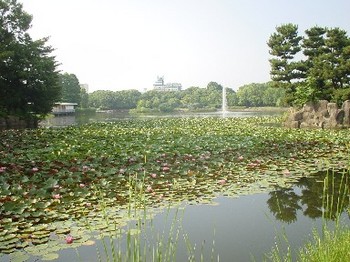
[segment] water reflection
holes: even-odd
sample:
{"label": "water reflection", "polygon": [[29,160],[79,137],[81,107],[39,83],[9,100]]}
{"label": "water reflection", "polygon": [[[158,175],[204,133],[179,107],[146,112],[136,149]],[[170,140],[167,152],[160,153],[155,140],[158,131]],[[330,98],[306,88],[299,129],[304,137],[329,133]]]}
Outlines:
{"label": "water reflection", "polygon": [[[324,172],[311,177],[301,179],[289,189],[280,188],[272,192],[243,196],[238,198],[218,197],[214,200],[218,205],[193,205],[185,206],[184,213],[179,216],[176,208],[168,210],[158,214],[147,223],[139,223],[146,228],[139,235],[135,235],[136,242],[143,251],[143,244],[149,251],[148,255],[152,257],[152,247],[157,247],[160,238],[167,243],[169,234],[181,235],[176,243],[176,261],[188,261],[187,244],[197,247],[192,255],[195,261],[262,261],[265,254],[269,253],[276,242],[276,235],[282,234],[287,237],[289,246],[292,253],[293,262],[299,248],[303,246],[315,230],[321,231],[324,222],[322,215],[324,210],[325,217],[331,219],[328,224],[330,229],[335,223],[331,220],[343,213],[342,218],[344,222],[349,223],[347,212],[349,201],[349,190],[350,182],[345,172],[335,174]],[[128,236],[122,235],[115,241],[107,237],[104,241],[96,240],[96,245],[86,247],[82,246],[75,249],[64,249],[59,252],[59,257],[56,261],[107,261],[106,253],[112,257],[112,244],[117,251],[126,252],[127,248]],[[138,222],[134,221],[129,223],[129,228],[138,228]],[[111,231],[111,238],[116,238],[116,233]],[[4,261],[11,261],[7,256]],[[38,261],[33,256],[31,261]],[[129,236],[129,242],[134,239]],[[174,231],[177,227],[181,231]],[[102,251],[100,255],[96,250]],[[186,241],[182,236],[186,236]]]}
{"label": "water reflection", "polygon": [[312,177],[300,179],[295,185],[294,188],[282,188],[269,193],[270,197],[267,202],[269,209],[276,219],[287,223],[291,223],[297,221],[297,211],[301,210],[305,216],[313,219],[323,217],[327,219],[335,220],[340,214],[346,210],[349,204],[349,181],[347,173],[342,173],[322,172]]}

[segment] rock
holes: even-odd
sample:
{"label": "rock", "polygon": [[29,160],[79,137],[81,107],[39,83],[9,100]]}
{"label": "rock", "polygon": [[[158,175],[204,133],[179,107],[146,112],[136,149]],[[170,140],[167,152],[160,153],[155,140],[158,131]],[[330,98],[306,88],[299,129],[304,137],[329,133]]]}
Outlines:
{"label": "rock", "polygon": [[285,122],[289,124],[286,125],[285,123],[285,127],[292,128],[300,128],[300,122],[298,121],[292,121],[288,122]]}
{"label": "rock", "polygon": [[346,100],[343,104],[342,107],[343,112],[344,110],[344,117],[343,122],[344,126],[350,126],[350,100]]}
{"label": "rock", "polygon": [[330,117],[335,116],[337,114],[338,108],[337,104],[335,103],[328,103],[327,105],[327,109],[330,115]]}
{"label": "rock", "polygon": [[350,100],[345,101],[340,110],[336,103],[331,103],[325,100],[321,100],[319,101],[306,103],[301,110],[295,112],[291,112],[284,124],[286,127],[295,128],[337,128],[350,127]]}

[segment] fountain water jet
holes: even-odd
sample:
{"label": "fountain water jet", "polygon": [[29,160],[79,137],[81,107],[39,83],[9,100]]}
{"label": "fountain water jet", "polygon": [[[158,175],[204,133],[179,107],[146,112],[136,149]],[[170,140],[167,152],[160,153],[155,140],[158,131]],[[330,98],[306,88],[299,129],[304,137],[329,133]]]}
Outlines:
{"label": "fountain water jet", "polygon": [[222,96],[222,112],[223,114],[228,112],[227,107],[227,100],[226,93],[226,89],[227,88],[223,87]]}

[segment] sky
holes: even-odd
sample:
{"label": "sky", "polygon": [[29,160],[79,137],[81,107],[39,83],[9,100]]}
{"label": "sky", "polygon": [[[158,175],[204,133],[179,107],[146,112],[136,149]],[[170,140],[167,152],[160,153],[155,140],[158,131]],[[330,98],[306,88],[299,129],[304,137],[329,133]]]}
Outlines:
{"label": "sky", "polygon": [[266,82],[270,80],[269,49],[266,43],[277,26],[288,23],[298,24],[300,35],[307,29],[314,26],[338,27],[350,33],[350,21],[349,23],[350,0],[183,0],[17,0],[23,4],[24,10],[33,16],[32,27],[29,32],[33,39],[37,39],[49,36],[48,44],[55,48],[54,55],[60,64],[59,69],[63,73],[75,74],[81,84],[89,84],[89,93],[98,90],[110,90],[117,91],[131,89],[142,91],[151,89],[158,76],[164,76],[165,82],[180,82],[185,89],[191,86],[205,87],[212,81],[235,90],[246,84]]}

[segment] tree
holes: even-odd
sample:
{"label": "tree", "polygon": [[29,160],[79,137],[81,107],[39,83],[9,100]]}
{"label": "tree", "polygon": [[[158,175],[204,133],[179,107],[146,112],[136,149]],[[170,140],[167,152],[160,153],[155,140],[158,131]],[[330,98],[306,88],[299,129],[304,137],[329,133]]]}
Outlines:
{"label": "tree", "polygon": [[[286,89],[289,104],[293,104],[299,106],[306,102],[319,99],[324,99],[341,103],[343,99],[350,99],[350,40],[347,35],[346,31],[336,28],[324,28],[316,26],[304,31],[306,36],[303,38],[297,35],[297,26],[288,24],[277,27],[277,32],[271,35],[268,44],[270,48],[270,54],[275,57],[270,59],[271,67],[271,77],[275,85],[285,87]],[[295,60],[295,55],[302,50],[306,60]]]}
{"label": "tree", "polygon": [[209,82],[207,86],[207,89],[210,91],[220,91],[220,93],[223,89],[222,85],[219,84],[215,82]]}
{"label": "tree", "polygon": [[115,92],[106,90],[99,90],[94,92],[89,95],[89,102],[90,106],[97,108],[104,109],[131,109],[136,108],[141,96],[140,92],[136,90],[124,90]]}
{"label": "tree", "polygon": [[34,41],[27,32],[31,25],[32,16],[24,11],[22,5],[15,0],[0,0],[0,98],[0,110],[6,115],[16,115],[27,119],[40,117],[50,112],[55,101],[59,98],[60,90],[58,83],[57,63],[51,54],[53,50],[52,47],[46,45],[48,38],[45,38]]}
{"label": "tree", "polygon": [[89,106],[89,96],[85,89],[83,88],[81,88],[80,97],[80,107],[83,108],[88,108]]}
{"label": "tree", "polygon": [[293,24],[286,24],[276,27],[276,32],[271,35],[267,44],[270,48],[270,54],[274,56],[274,58],[270,59],[271,70],[270,74],[273,81],[278,86],[283,86],[286,90],[286,99],[289,104],[294,100],[293,96],[296,88],[296,81],[305,77],[305,69],[303,63],[295,60],[295,55],[301,51],[300,42],[302,39],[302,37],[298,35],[298,26]]}
{"label": "tree", "polygon": [[79,81],[75,74],[71,74],[65,73],[59,75],[59,82],[61,86],[61,97],[60,101],[62,102],[77,103],[80,105],[81,99],[81,89]]}

